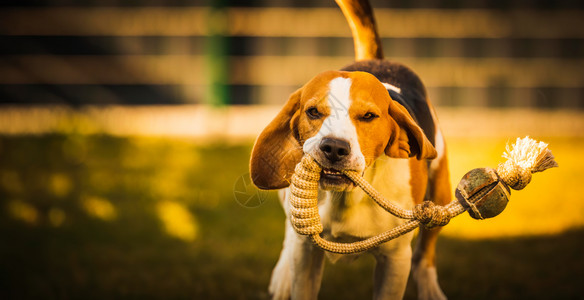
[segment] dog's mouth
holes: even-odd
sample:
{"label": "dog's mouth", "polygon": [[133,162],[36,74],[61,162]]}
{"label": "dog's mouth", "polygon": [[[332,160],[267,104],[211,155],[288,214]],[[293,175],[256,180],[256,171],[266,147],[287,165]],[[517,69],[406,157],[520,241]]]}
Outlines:
{"label": "dog's mouth", "polygon": [[327,168],[323,168],[320,175],[321,175],[320,182],[322,187],[326,189],[339,190],[343,190],[354,186],[354,183],[340,171],[338,170]]}

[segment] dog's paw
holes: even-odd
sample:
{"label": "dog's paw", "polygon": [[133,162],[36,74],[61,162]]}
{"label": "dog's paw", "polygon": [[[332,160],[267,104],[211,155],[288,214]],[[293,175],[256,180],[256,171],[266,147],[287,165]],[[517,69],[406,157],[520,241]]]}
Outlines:
{"label": "dog's paw", "polygon": [[418,300],[446,300],[447,298],[439,286],[436,268],[433,266],[429,266],[423,262],[419,262],[416,266],[412,266],[412,276],[417,286]]}

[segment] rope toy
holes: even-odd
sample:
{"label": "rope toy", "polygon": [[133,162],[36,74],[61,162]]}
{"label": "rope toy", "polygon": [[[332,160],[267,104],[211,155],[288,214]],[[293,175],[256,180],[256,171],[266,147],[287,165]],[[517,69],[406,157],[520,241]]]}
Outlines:
{"label": "rope toy", "polygon": [[406,210],[393,203],[388,201],[378,192],[359,174],[353,171],[343,171],[343,174],[355,183],[379,205],[390,213],[397,217],[408,220],[403,224],[390,230],[367,239],[351,243],[343,243],[327,241],[320,236],[323,230],[323,226],[319,215],[317,198],[321,167],[311,156],[305,155],[295,168],[295,172],[291,179],[290,190],[291,215],[290,219],[294,229],[300,234],[309,236],[316,245],[324,250],[335,253],[346,254],[357,253],[368,250],[411,231],[421,225],[430,228],[448,224],[450,219],[466,211],[475,219],[491,218],[501,213],[507,205],[510,195],[510,188],[517,190],[523,189],[531,180],[531,174],[558,166],[547,144],[527,137],[522,139],[518,138],[515,144],[511,146],[507,145],[506,151],[502,156],[508,160],[498,165],[497,170],[490,168],[482,168],[474,169],[464,175],[457,187],[455,194],[456,200],[444,206],[436,205],[430,201],[425,201],[421,204],[416,205],[413,210]]}

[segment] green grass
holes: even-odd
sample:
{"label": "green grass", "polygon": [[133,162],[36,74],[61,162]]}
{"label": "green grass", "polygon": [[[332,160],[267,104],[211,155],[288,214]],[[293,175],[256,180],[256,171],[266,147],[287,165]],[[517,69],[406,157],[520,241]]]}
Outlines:
{"label": "green grass", "polygon": [[[35,137],[0,137],[0,299],[266,299],[270,274],[280,252],[283,236],[284,216],[274,193],[260,194],[266,202],[249,202],[246,208],[234,194],[238,180],[246,174],[250,145],[236,146],[219,145],[201,146],[194,141],[156,138],[116,138],[108,136],[55,135]],[[449,230],[438,244],[438,263],[441,284],[451,299],[567,299],[580,298],[581,281],[584,276],[584,229],[578,224],[582,224],[581,198],[575,197],[577,189],[560,185],[565,182],[571,183],[580,178],[578,151],[584,142],[557,138],[549,143],[557,149],[562,172],[534,178],[534,185],[547,185],[548,194],[542,197],[553,197],[569,204],[554,204],[564,210],[577,207],[560,229],[551,231],[511,232],[474,237],[483,228],[502,225],[495,223],[473,223],[471,231]],[[324,299],[366,299],[371,297],[372,257],[363,257],[352,263],[327,264],[320,296]],[[483,141],[470,153],[462,149],[473,141],[453,140],[449,149],[458,159],[453,163],[453,177],[463,170],[496,163],[503,141]],[[169,212],[171,222],[165,219],[160,208],[161,203],[173,203],[176,209]],[[554,223],[540,216],[550,211],[547,206],[535,211],[536,223]],[[415,299],[415,290],[410,284],[405,298]],[[540,195],[543,189],[532,187]],[[487,149],[486,144],[493,144],[493,150]]]}

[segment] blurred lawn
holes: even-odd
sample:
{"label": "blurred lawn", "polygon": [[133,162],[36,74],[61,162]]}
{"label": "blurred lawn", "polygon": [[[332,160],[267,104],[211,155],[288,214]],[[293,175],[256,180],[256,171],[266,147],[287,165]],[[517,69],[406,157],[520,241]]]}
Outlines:
{"label": "blurred lawn", "polygon": [[[202,146],[188,140],[154,138],[118,138],[95,135],[55,135],[35,137],[0,136],[0,299],[101,299],[124,298],[159,299],[265,299],[270,274],[279,254],[283,237],[284,216],[273,192],[262,204],[251,202],[245,208],[233,194],[247,173],[247,164],[251,145],[237,146],[218,145]],[[584,163],[580,156],[584,140],[564,138],[544,139],[557,157],[560,167],[536,175],[525,191],[514,192],[506,212],[493,220],[475,221],[464,215],[448,225],[438,247],[438,264],[442,286],[451,299],[580,299],[581,282],[584,277],[584,217],[584,200],[578,190]],[[327,265],[321,293],[321,299],[366,299],[371,297],[372,258],[364,257],[350,264]],[[506,141],[498,138],[469,139],[449,139],[453,184],[470,169],[483,166],[496,166]],[[416,296],[411,284],[406,292],[409,300]],[[244,194],[255,195],[253,190],[243,190]]]}

